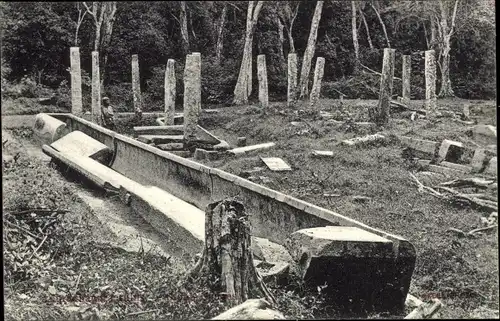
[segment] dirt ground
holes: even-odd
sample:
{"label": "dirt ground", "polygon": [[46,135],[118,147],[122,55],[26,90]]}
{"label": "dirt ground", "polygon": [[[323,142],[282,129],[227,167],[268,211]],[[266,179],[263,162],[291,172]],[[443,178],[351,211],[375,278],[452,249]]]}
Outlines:
{"label": "dirt ground", "polygon": [[[393,138],[387,143],[361,147],[349,147],[336,144],[339,140],[380,132],[377,128],[351,128],[330,123],[317,117],[320,110],[336,113],[341,107],[360,121],[367,121],[367,109],[378,102],[374,101],[349,100],[342,103],[337,100],[322,100],[312,112],[309,106],[299,106],[293,110],[288,109],[281,103],[275,103],[263,114],[257,106],[222,108],[220,113],[202,118],[201,125],[234,147],[238,136],[247,137],[247,145],[275,141],[275,148],[238,157],[228,157],[215,161],[202,161],[207,165],[219,168],[238,175],[255,167],[264,167],[263,171],[255,174],[257,182],[271,188],[355,219],[372,226],[408,239],[417,248],[417,261],[410,292],[421,299],[439,298],[445,305],[440,316],[444,318],[465,318],[477,316],[496,316],[479,311],[498,310],[498,229],[483,234],[477,238],[461,238],[446,230],[453,228],[468,231],[482,226],[480,216],[488,216],[490,212],[481,212],[465,205],[455,205],[425,193],[419,193],[415,184],[409,176],[409,170],[414,171],[413,166],[402,157],[403,146]],[[444,139],[458,140],[471,149],[496,143],[496,139],[475,141],[465,133],[469,126],[443,118],[435,124],[423,119],[414,121],[395,113],[391,122],[382,132],[390,137],[403,135],[441,142]],[[496,125],[496,109],[493,101],[471,101],[471,117],[481,124]],[[259,157],[280,157],[292,167],[292,172],[271,172]],[[450,100],[438,100],[438,108],[442,110],[462,111],[464,100],[454,99]],[[310,155],[313,150],[327,150],[335,152],[333,158],[315,158]],[[445,182],[456,178],[473,176],[465,174],[456,177],[432,176],[433,183]],[[421,108],[423,101],[412,101],[412,107]],[[359,202],[355,196],[365,196],[370,198],[365,202]],[[290,122],[306,121],[298,126]],[[497,198],[497,189],[491,195]]]}

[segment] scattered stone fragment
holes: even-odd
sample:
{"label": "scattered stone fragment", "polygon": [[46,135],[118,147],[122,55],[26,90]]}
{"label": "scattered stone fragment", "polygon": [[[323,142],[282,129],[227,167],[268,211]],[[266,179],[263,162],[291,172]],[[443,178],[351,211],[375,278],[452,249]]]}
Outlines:
{"label": "scattered stone fragment", "polygon": [[314,150],[312,153],[312,155],[320,157],[324,156],[325,157],[333,157],[334,155],[333,151],[324,151]]}
{"label": "scattered stone fragment", "polygon": [[470,103],[464,103],[462,113],[462,120],[466,121],[470,120]]}
{"label": "scattered stone fragment", "polygon": [[139,141],[146,143],[164,144],[167,143],[177,143],[185,141],[183,135],[139,135],[137,139]]}
{"label": "scattered stone fragment", "polygon": [[488,164],[488,165],[485,170],[484,173],[493,175],[497,176],[497,158],[496,156],[492,158],[491,159]]}
{"label": "scattered stone fragment", "polygon": [[471,129],[474,136],[475,135],[482,135],[492,137],[497,137],[497,131],[495,126],[489,125],[485,125],[481,124],[475,126]]}
{"label": "scattered stone fragment", "polygon": [[368,142],[381,141],[386,139],[386,137],[380,134],[372,134],[374,135],[369,135],[362,137],[358,137],[350,139],[344,140],[343,139],[342,144],[350,146],[352,146]]}
{"label": "scattered stone fragment", "polygon": [[443,166],[455,169],[465,173],[471,172],[472,171],[472,167],[465,165],[455,163],[444,161],[443,161],[439,164],[442,166]]}
{"label": "scattered stone fragment", "polygon": [[253,236],[252,240],[251,248],[256,258],[262,261],[267,262],[292,262],[293,260],[288,251],[284,246],[273,242],[265,238],[254,237]]}
{"label": "scattered stone fragment", "polygon": [[399,136],[400,141],[405,145],[415,150],[423,152],[432,155],[434,155],[435,150],[438,144],[437,142],[426,140],[419,139],[411,137],[403,136]]}
{"label": "scattered stone fragment", "polygon": [[206,158],[211,161],[218,160],[220,157],[220,153],[217,151],[210,150],[206,151]]}
{"label": "scattered stone fragment", "polygon": [[285,262],[277,262],[267,271],[259,271],[262,278],[264,282],[269,282],[273,281],[279,284],[286,284],[288,279],[288,275],[290,268],[290,264]]}
{"label": "scattered stone fragment", "polygon": [[224,140],[220,140],[220,143],[216,145],[213,146],[213,149],[216,150],[221,151],[225,151],[230,149],[230,145],[225,141]]}
{"label": "scattered stone fragment", "polygon": [[259,176],[259,178],[263,184],[268,184],[272,182],[272,181],[269,177],[265,176]]}
{"label": "scattered stone fragment", "polygon": [[168,151],[171,153],[180,157],[187,158],[191,157],[191,155],[192,155],[190,151]]}
{"label": "scattered stone fragment", "polygon": [[470,164],[474,172],[479,172],[484,168],[487,155],[487,153],[486,149],[482,148],[477,148],[474,153],[473,157]]}
{"label": "scattered stone fragment", "polygon": [[441,173],[448,176],[454,176],[462,174],[463,172],[460,170],[453,168],[442,166],[430,164],[429,166],[428,164],[428,169],[433,172],[440,173]]}
{"label": "scattered stone fragment", "polygon": [[275,146],[275,143],[271,142],[267,143],[260,144],[241,147],[235,148],[228,151],[230,153],[236,155],[245,154],[245,153],[257,150],[267,149]]}
{"label": "scattered stone fragment", "polygon": [[237,143],[235,144],[239,147],[243,147],[246,146],[247,142],[247,138],[245,137],[238,137],[237,139]]}
{"label": "scattered stone fragment", "polygon": [[352,199],[354,202],[365,203],[371,201],[372,199],[371,197],[356,195],[357,196],[353,196]]}
{"label": "scattered stone fragment", "polygon": [[291,167],[287,164],[285,163],[283,159],[276,157],[261,158],[262,160],[272,171],[290,171]]}
{"label": "scattered stone fragment", "polygon": [[196,148],[194,154],[194,159],[197,160],[202,160],[206,158],[207,152],[205,149]]}
{"label": "scattered stone fragment", "polygon": [[169,151],[177,151],[185,149],[183,143],[168,143],[166,144],[161,144],[157,145],[158,148],[162,150]]}

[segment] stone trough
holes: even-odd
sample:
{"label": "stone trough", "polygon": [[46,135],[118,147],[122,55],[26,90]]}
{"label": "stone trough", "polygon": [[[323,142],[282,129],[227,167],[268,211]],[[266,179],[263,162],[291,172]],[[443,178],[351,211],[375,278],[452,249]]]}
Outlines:
{"label": "stone trough", "polygon": [[[339,303],[347,302],[350,308],[355,305],[367,310],[402,312],[409,288],[416,258],[415,247],[402,237],[376,229],[350,218],[265,187],[224,171],[206,166],[189,159],[183,158],[104,128],[71,114],[49,114],[65,124],[67,132],[81,132],[109,149],[113,155],[103,165],[97,160],[70,152],[59,151],[50,141],[43,148],[44,152],[75,169],[79,169],[84,176],[105,186],[120,191],[121,199],[172,242],[172,254],[182,257],[193,256],[202,250],[204,235],[204,209],[212,202],[237,195],[249,214],[252,236],[256,239],[266,239],[282,248],[286,246],[299,265],[304,267],[307,285],[316,288],[316,284],[328,282],[328,288],[341,290],[334,296]],[[314,228],[318,229],[314,237],[309,232]],[[317,271],[329,272],[322,274]]]}

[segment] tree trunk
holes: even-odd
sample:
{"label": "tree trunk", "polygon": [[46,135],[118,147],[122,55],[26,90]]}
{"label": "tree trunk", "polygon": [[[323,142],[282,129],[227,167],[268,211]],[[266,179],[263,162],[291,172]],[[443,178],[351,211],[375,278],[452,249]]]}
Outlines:
{"label": "tree trunk", "polygon": [[360,62],[359,57],[359,48],[358,35],[356,19],[357,12],[356,7],[356,1],[351,1],[352,11],[351,23],[352,31],[352,36],[354,48],[355,56],[354,74],[357,74],[359,70],[359,66]]}
{"label": "tree trunk", "polygon": [[289,42],[289,53],[295,53],[294,39],[293,38],[291,29],[289,28],[287,31],[288,38]]}
{"label": "tree trunk", "polygon": [[188,30],[187,21],[186,6],[185,1],[180,1],[180,24],[182,41],[182,45],[185,56],[186,55],[190,53],[190,47]]}
{"label": "tree trunk", "polygon": [[444,46],[443,50],[441,52],[441,86],[440,91],[438,97],[453,97],[454,93],[452,88],[449,69],[450,63],[450,41],[449,37],[445,37]]}
{"label": "tree trunk", "polygon": [[386,28],[384,23],[378,11],[375,6],[371,3],[370,4],[371,6],[375,12],[378,19],[380,23],[383,30],[384,35],[387,43],[388,48],[391,48],[390,43]]}
{"label": "tree trunk", "polygon": [[249,220],[243,204],[235,200],[223,200],[208,205],[205,213],[205,245],[202,256],[190,273],[190,279],[199,276],[206,277],[213,290],[225,292],[228,300],[235,304],[243,303],[250,297],[256,295],[263,296],[272,304],[276,302],[274,298],[262,281],[259,274],[254,265],[251,247],[251,238]]}
{"label": "tree trunk", "polygon": [[253,32],[261,9],[264,1],[258,1],[254,8],[254,1],[249,1],[247,13],[247,19],[245,41],[241,65],[237,83],[234,90],[234,97],[233,104],[246,104],[248,101],[249,91],[251,94],[252,64],[252,52]]}
{"label": "tree trunk", "polygon": [[224,4],[222,11],[217,28],[217,35],[216,50],[216,54],[215,58],[217,64],[220,64],[220,60],[222,55],[223,45],[224,29],[227,11],[227,6],[228,5]]}
{"label": "tree trunk", "polygon": [[395,49],[385,48],[384,51],[383,63],[380,86],[379,99],[378,104],[376,108],[371,108],[369,111],[370,120],[375,123],[379,125],[384,125],[388,124],[389,120],[390,113],[390,102],[392,95],[393,85],[394,69],[395,53]]}
{"label": "tree trunk", "polygon": [[283,66],[285,59],[284,48],[284,26],[279,18],[278,20],[277,18],[277,23],[279,39],[280,43],[279,49],[280,53],[279,54],[280,56],[281,66]]}
{"label": "tree trunk", "polygon": [[316,42],[317,38],[317,33],[321,16],[323,4],[324,1],[317,1],[316,6],[311,25],[307,46],[304,55],[301,70],[301,74],[299,83],[300,93],[300,99],[305,99],[309,92],[309,76],[311,67],[312,59],[314,55]]}
{"label": "tree trunk", "polygon": [[109,50],[109,46],[110,46],[113,28],[117,7],[116,0],[111,2],[107,2],[103,4],[103,10],[105,10],[103,22],[103,27],[101,37],[101,42],[100,46],[101,50],[100,57],[101,65],[100,72],[101,82],[104,83],[106,74],[106,69]]}
{"label": "tree trunk", "polygon": [[366,20],[365,16],[361,8],[361,6],[359,9],[360,15],[363,21],[364,26],[366,31],[367,36],[367,40],[369,44],[370,49],[373,49],[373,45],[369,29],[369,27]]}

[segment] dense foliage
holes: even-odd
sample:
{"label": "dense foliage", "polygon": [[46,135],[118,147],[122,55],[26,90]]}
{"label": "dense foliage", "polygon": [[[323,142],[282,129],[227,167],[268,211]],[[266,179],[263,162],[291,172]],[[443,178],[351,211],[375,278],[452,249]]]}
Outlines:
{"label": "dense foliage", "polygon": [[[38,84],[55,88],[69,82],[69,46],[80,46],[82,68],[88,76],[91,71],[91,52],[94,48],[95,24],[90,14],[85,15],[76,35],[78,16],[85,12],[84,3],[90,7],[92,3],[64,2],[1,2],[2,51],[2,83],[19,81],[27,76]],[[139,54],[142,87],[147,110],[162,106],[164,70],[168,58],[176,59],[178,102],[182,101],[182,74],[184,59],[183,40],[181,32],[181,1],[162,2],[117,2],[107,59],[103,74],[106,95],[123,105],[131,105],[131,54]],[[186,1],[187,26],[190,51],[198,51],[202,53],[203,102],[209,104],[225,103],[231,100],[238,75],[244,45],[247,3],[242,1]],[[487,0],[462,0],[457,11],[457,27],[451,38],[450,67],[452,84],[457,97],[470,98],[495,98],[495,43],[494,2]],[[406,4],[414,1],[359,1],[366,23],[357,15],[360,63],[375,70],[381,70],[383,48],[387,45],[376,11],[371,8],[377,7],[386,28],[391,47],[397,49],[396,64],[396,76],[400,76],[402,54],[412,54],[413,67],[412,82],[415,98],[422,98],[423,78],[423,50],[427,50],[426,35],[430,32],[424,21],[405,9]],[[286,6],[299,6],[292,30],[294,45],[300,59],[306,47],[315,1],[266,1],[259,17],[253,43],[254,75],[256,71],[255,61],[257,54],[266,54],[270,92],[273,99],[283,99],[286,94],[286,58],[290,48],[285,23],[280,23],[279,13]],[[339,97],[337,91],[328,88],[340,89],[350,98],[373,98],[377,95],[362,87],[351,86],[355,60],[351,24],[351,3],[344,1],[325,1],[319,28],[315,56],[326,57],[324,95],[333,98]],[[223,28],[223,49],[219,60],[215,57],[221,13],[224,7],[226,11]],[[370,48],[366,29],[368,28],[373,48]],[[416,7],[427,5],[423,2],[416,3]],[[285,31],[280,31],[280,25],[285,25]]]}

